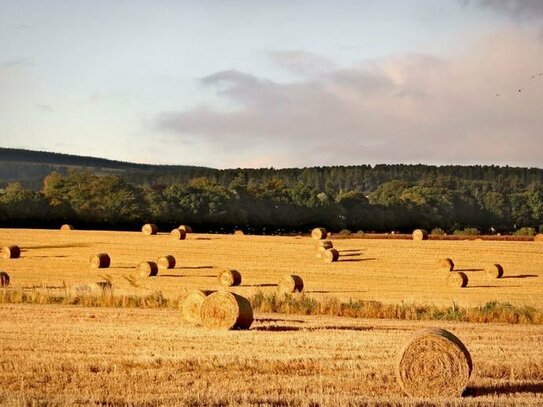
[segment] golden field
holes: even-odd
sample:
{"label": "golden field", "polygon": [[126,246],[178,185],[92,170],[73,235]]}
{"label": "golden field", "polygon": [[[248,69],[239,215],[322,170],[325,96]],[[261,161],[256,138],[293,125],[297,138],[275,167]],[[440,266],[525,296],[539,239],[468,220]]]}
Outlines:
{"label": "golden field", "polygon": [[[186,240],[175,241],[166,234],[146,236],[139,232],[118,232],[0,229],[0,245],[17,244],[22,248],[22,258],[9,260],[0,259],[0,270],[8,271],[13,287],[29,287],[38,286],[57,287],[96,282],[103,276],[110,276],[116,294],[132,293],[141,294],[162,291],[166,297],[177,298],[182,290],[194,288],[210,290],[219,288],[217,274],[221,269],[230,268],[239,270],[243,278],[241,286],[233,288],[234,292],[248,297],[259,291],[273,293],[281,276],[287,273],[300,275],[304,281],[306,294],[316,298],[336,297],[343,301],[351,299],[375,300],[387,303],[395,303],[476,306],[495,301],[543,308],[543,243],[532,242],[458,241],[429,241],[344,239],[333,241],[340,254],[340,260],[329,265],[316,258],[315,241],[308,238],[189,234]],[[138,278],[135,267],[140,261],[153,260],[168,254],[175,255],[177,262],[175,269],[162,271],[154,278]],[[453,258],[456,269],[465,270],[470,284],[465,288],[450,288],[446,283],[447,273],[437,270],[437,261],[445,257]],[[90,269],[89,256],[105,251],[110,255],[112,263],[109,269]],[[500,263],[506,272],[503,279],[487,280],[482,270],[486,265]],[[128,281],[136,279],[137,288]]]}
{"label": "golden field", "polygon": [[[543,405],[543,326],[362,319],[257,313],[250,331],[209,330],[183,322],[179,311],[172,308],[91,308],[64,305],[0,304],[0,404],[11,406],[71,406],[76,405],[129,406],[267,405],[302,406],[393,405],[410,406],[433,405],[475,406],[500,405]],[[273,293],[282,274],[298,274],[304,279],[306,296],[324,298],[375,300],[390,304],[405,303],[476,306],[492,301],[543,308],[543,244],[533,242],[427,241],[344,239],[333,241],[341,256],[339,261],[328,265],[316,257],[315,241],[309,238],[189,234],[186,240],[174,241],[166,234],[148,236],[134,232],[118,232],[0,229],[0,245],[17,244],[23,249],[21,259],[0,259],[0,269],[9,273],[12,287],[25,291],[40,287],[51,293],[61,293],[72,285],[111,279],[115,295],[161,293],[174,300],[187,289],[218,289],[217,275],[221,269],[238,269],[243,277],[242,285],[231,290],[247,297],[259,292]],[[474,368],[465,397],[442,399],[407,399],[396,380],[395,361],[400,348],[416,329],[437,325],[456,334],[471,352]],[[176,269],[161,271],[157,277],[140,278],[134,267],[140,262],[169,254],[176,256]],[[446,283],[447,272],[437,270],[438,259],[452,257],[456,269],[465,270],[470,280],[467,288],[449,288]],[[106,269],[90,269],[88,257],[100,252],[108,252],[113,263]],[[482,269],[493,262],[503,265],[506,275],[501,279],[487,280]]]}
{"label": "golden field", "polygon": [[403,396],[395,377],[395,358],[402,344],[415,330],[423,326],[437,326],[433,323],[309,316],[257,315],[250,331],[218,331],[192,327],[180,320],[178,311],[171,309],[126,309],[70,307],[54,305],[0,305],[0,404],[24,406],[63,406],[86,405],[117,406],[279,405],[286,406],[400,405],[413,406],[444,404],[459,406],[514,405],[543,405],[543,326],[443,323],[437,325],[457,334],[471,352],[474,368],[466,395],[462,398],[416,400]]}

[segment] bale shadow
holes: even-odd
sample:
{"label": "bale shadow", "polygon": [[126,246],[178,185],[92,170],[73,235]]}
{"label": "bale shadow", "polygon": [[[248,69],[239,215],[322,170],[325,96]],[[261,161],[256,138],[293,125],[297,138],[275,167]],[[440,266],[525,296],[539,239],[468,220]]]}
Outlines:
{"label": "bale shadow", "polygon": [[307,330],[312,331],[332,330],[353,331],[373,331],[374,329],[373,327],[351,326],[322,326],[324,327],[307,328]]}
{"label": "bale shadow", "polygon": [[209,238],[205,237],[201,237],[199,238],[195,238],[191,240],[202,240],[206,241],[213,240],[218,240],[215,238]]}
{"label": "bale shadow", "polygon": [[278,284],[266,283],[264,283],[262,284],[243,285],[239,285],[239,287],[278,287]]}
{"label": "bale shadow", "polygon": [[518,279],[533,278],[537,278],[538,276],[539,275],[531,274],[521,274],[523,275],[518,275],[504,276],[500,278],[505,279]]}
{"label": "bale shadow", "polygon": [[257,318],[256,317],[255,322],[285,322],[300,323],[304,323],[307,321],[297,319],[293,319],[275,318]]}
{"label": "bale shadow", "polygon": [[185,274],[181,275],[177,274],[159,274],[155,277],[163,277],[176,278],[195,277],[215,278],[218,277],[215,275],[193,275]]}
{"label": "bale shadow", "polygon": [[340,257],[360,257],[361,255],[361,253],[354,253],[342,254],[340,251]]}
{"label": "bale shadow", "polygon": [[73,243],[75,244],[67,244],[47,245],[29,246],[25,246],[25,248],[22,248],[21,251],[26,251],[29,249],[40,249],[59,248],[64,248],[85,247],[89,247],[92,245],[90,244],[85,244],[87,243],[82,244],[78,243],[77,244]]}
{"label": "bale shadow", "polygon": [[477,272],[484,271],[484,269],[478,268],[473,268],[469,269],[454,269],[451,271],[458,272]]}
{"label": "bale shadow", "polygon": [[363,293],[368,292],[367,290],[349,291],[343,291],[337,290],[339,291],[327,290],[313,290],[311,291],[305,291],[305,293],[319,294],[336,293]]}
{"label": "bale shadow", "polygon": [[204,269],[212,269],[215,267],[213,266],[186,266],[182,267],[177,267],[177,269],[193,270]]}
{"label": "bale shadow", "polygon": [[339,258],[338,262],[355,262],[368,261],[372,261],[379,260],[376,258],[363,258],[351,259],[347,259],[341,260],[341,257],[346,257],[340,255],[340,260]]}
{"label": "bale shadow", "polygon": [[543,393],[543,382],[536,382],[534,383],[518,383],[512,384],[508,383],[493,385],[468,387],[463,395],[469,397],[488,396],[498,394],[498,395],[521,393],[528,393],[539,394]]}
{"label": "bale shadow", "polygon": [[362,249],[343,249],[345,250],[341,250],[338,252],[343,253],[361,253],[362,251]]}
{"label": "bale shadow", "polygon": [[26,256],[26,258],[63,258],[68,257],[70,256],[64,255],[44,255],[42,256]]}
{"label": "bale shadow", "polygon": [[519,285],[509,285],[493,286],[487,285],[469,286],[469,284],[466,288],[505,288],[517,288],[522,287]]}
{"label": "bale shadow", "polygon": [[360,262],[364,260],[361,259],[346,259],[342,260],[340,259],[336,262]]}
{"label": "bale shadow", "polygon": [[255,327],[250,330],[254,330],[257,331],[274,332],[282,332],[297,331],[301,331],[303,328],[291,326],[264,326],[262,327]]}

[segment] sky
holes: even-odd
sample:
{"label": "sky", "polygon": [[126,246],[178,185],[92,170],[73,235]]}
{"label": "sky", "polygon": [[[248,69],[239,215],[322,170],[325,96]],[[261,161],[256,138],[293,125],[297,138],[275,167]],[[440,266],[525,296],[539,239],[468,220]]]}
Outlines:
{"label": "sky", "polygon": [[543,0],[341,0],[335,1],[303,0],[199,0],[113,0],[105,2],[78,0],[0,0],[0,146],[57,152],[152,164],[198,165],[219,168],[256,167],[290,167],[392,163],[457,164],[487,164],[543,167]]}

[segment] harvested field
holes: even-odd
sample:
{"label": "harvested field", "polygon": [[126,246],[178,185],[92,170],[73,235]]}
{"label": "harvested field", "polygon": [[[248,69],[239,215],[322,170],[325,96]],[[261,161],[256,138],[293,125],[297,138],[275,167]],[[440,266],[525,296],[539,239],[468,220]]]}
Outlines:
{"label": "harvested field", "polygon": [[[242,285],[232,288],[233,292],[248,297],[260,291],[269,293],[277,291],[277,283],[283,274],[298,274],[303,280],[306,294],[316,298],[336,297],[344,301],[351,299],[375,300],[386,303],[414,303],[444,305],[476,306],[495,301],[543,308],[543,245],[537,242],[487,241],[431,241],[341,239],[334,242],[334,246],[340,253],[339,261],[327,264],[315,257],[315,241],[309,238],[188,234],[185,241],[173,241],[166,232],[150,238],[139,232],[111,232],[74,230],[65,234],[57,230],[0,229],[0,244],[5,245],[16,243],[22,248],[21,258],[13,260],[0,259],[0,269],[10,274],[12,287],[57,286],[93,283],[105,274],[111,279],[115,293],[146,294],[161,290],[167,298],[177,298],[182,289],[215,290],[220,287],[216,274],[222,269],[237,269],[243,276]],[[135,266],[140,262],[158,258],[170,253],[178,260],[174,269],[164,270],[156,278],[141,280],[136,287],[129,282],[137,276]],[[455,270],[465,272],[469,278],[468,287],[459,290],[446,285],[446,274],[436,271],[436,261],[447,257],[454,258]],[[108,252],[113,260],[110,268],[101,270],[88,268],[88,257],[100,252]],[[487,280],[484,272],[485,266],[500,263],[506,271],[502,279]]]}
{"label": "harvested field", "polygon": [[[257,314],[250,331],[218,331],[194,327],[182,321],[178,310],[165,309],[157,310],[66,307],[53,305],[1,305],[0,310],[0,361],[0,404],[11,405],[157,405],[173,406],[210,404],[219,405],[277,405],[306,406],[383,405],[430,405],[447,401],[456,406],[515,405],[542,405],[543,398],[543,327],[488,324],[431,323],[377,320],[355,320],[347,318],[286,316],[273,314]],[[470,351],[474,367],[465,397],[434,400],[408,399],[397,382],[395,370],[397,353],[414,332],[421,328],[439,326],[456,334]]]}

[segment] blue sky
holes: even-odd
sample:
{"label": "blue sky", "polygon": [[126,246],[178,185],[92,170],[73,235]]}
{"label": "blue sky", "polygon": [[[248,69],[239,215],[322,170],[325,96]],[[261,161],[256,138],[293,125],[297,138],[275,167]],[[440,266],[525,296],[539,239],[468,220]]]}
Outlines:
{"label": "blue sky", "polygon": [[482,163],[543,166],[539,154],[543,145],[539,132],[543,124],[538,103],[543,95],[543,67],[543,3],[537,0],[301,1],[22,1],[0,0],[0,145],[94,156],[148,163],[191,164],[218,167],[300,166],[394,162],[443,164]]}

